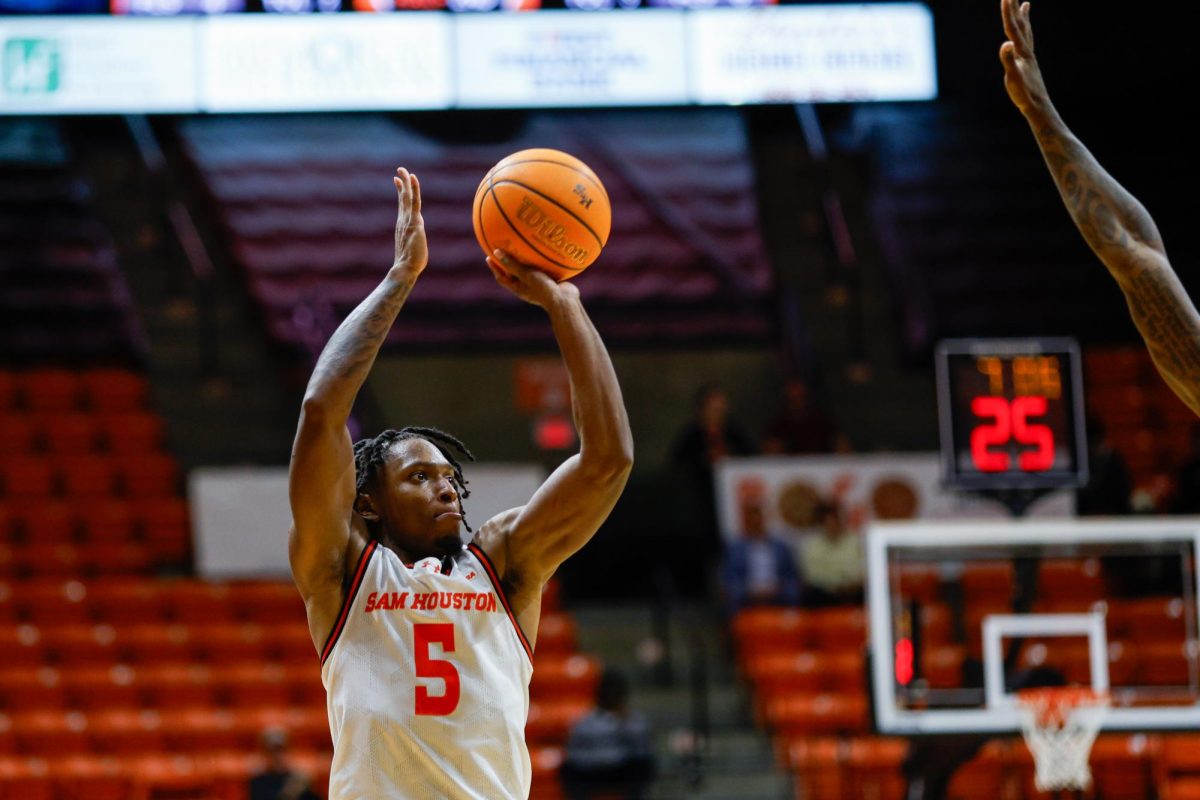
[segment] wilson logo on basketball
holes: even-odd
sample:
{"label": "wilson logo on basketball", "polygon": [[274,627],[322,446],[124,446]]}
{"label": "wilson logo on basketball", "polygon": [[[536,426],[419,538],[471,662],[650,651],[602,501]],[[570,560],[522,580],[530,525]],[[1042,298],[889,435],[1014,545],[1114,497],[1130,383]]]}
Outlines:
{"label": "wilson logo on basketball", "polygon": [[538,241],[551,247],[559,254],[581,265],[588,262],[589,250],[567,239],[564,226],[547,217],[546,212],[528,198],[523,197],[517,213],[518,220],[531,230],[532,234]]}

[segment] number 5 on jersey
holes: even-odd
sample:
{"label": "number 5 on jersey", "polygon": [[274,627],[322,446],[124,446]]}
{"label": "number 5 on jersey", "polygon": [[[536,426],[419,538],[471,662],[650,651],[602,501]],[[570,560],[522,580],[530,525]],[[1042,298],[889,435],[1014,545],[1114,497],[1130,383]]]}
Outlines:
{"label": "number 5 on jersey", "polygon": [[453,623],[419,623],[413,625],[413,638],[415,657],[415,673],[417,678],[440,679],[445,683],[444,694],[432,695],[427,685],[417,685],[415,691],[415,715],[444,716],[453,713],[457,707],[460,697],[460,676],[455,666],[449,660],[430,658],[430,646],[435,643],[440,645],[443,654],[453,653],[455,649],[455,631]]}

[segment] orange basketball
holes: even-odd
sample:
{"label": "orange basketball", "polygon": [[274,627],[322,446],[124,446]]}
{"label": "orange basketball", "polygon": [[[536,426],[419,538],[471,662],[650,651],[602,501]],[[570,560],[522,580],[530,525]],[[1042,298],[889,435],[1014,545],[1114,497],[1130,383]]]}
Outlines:
{"label": "orange basketball", "polygon": [[475,234],[485,253],[489,255],[499,247],[518,260],[543,271],[560,281],[573,277],[593,263],[606,243],[611,228],[611,207],[606,191],[594,172],[580,160],[562,151],[540,148],[516,152],[500,161],[487,173],[477,189],[472,210]]}

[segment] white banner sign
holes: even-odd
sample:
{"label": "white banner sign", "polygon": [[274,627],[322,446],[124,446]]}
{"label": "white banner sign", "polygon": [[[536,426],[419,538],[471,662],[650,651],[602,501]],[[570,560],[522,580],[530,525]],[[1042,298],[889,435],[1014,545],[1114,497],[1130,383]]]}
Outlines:
{"label": "white banner sign", "polygon": [[[196,568],[201,576],[211,579],[262,576],[291,576],[288,558],[288,533],[292,522],[288,498],[286,468],[203,468],[192,471],[188,478]],[[545,479],[545,472],[540,466],[523,464],[469,464],[465,470],[472,496],[463,500],[467,520],[475,530],[494,515],[526,503]]]}
{"label": "white banner sign", "polygon": [[465,107],[522,107],[651,104],[678,104],[688,102],[684,69],[682,14],[670,11],[644,10],[626,13],[547,11],[518,15],[482,15],[457,17],[458,104]]}
{"label": "white banner sign", "polygon": [[387,16],[322,15],[317,17],[235,16],[204,19],[201,52],[203,85],[200,102],[206,111],[295,110],[349,110],[443,108],[452,105],[450,16],[437,13],[414,12]]}
{"label": "white banner sign", "polygon": [[0,113],[56,113],[185,112],[197,109],[195,44],[196,28],[192,20],[123,20],[58,17],[54,18],[0,20]]}
{"label": "white banner sign", "polygon": [[692,100],[701,104],[909,100],[929,100],[936,96],[932,14],[919,3],[830,6],[802,6],[749,9],[714,9],[688,14],[687,32]]}
{"label": "white banner sign", "polygon": [[[861,530],[869,521],[909,519],[1006,519],[1007,511],[996,502],[942,488],[940,480],[940,459],[937,453],[917,454],[736,458],[720,461],[715,472],[720,527],[727,540],[740,535],[742,502],[749,497],[761,503],[768,528],[778,531],[802,532],[812,527],[812,511],[817,503],[834,501],[841,507],[851,528]],[[1029,513],[1035,517],[1070,517],[1074,515],[1074,494],[1066,490],[1053,493],[1033,505]]]}

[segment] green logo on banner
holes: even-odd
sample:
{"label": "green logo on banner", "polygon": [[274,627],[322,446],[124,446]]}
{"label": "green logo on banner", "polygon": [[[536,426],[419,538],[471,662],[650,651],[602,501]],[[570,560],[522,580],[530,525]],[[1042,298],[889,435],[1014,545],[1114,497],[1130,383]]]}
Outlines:
{"label": "green logo on banner", "polygon": [[55,93],[60,87],[60,58],[58,42],[53,39],[22,38],[8,40],[4,43],[3,64],[3,81],[5,93],[11,95],[34,95]]}

